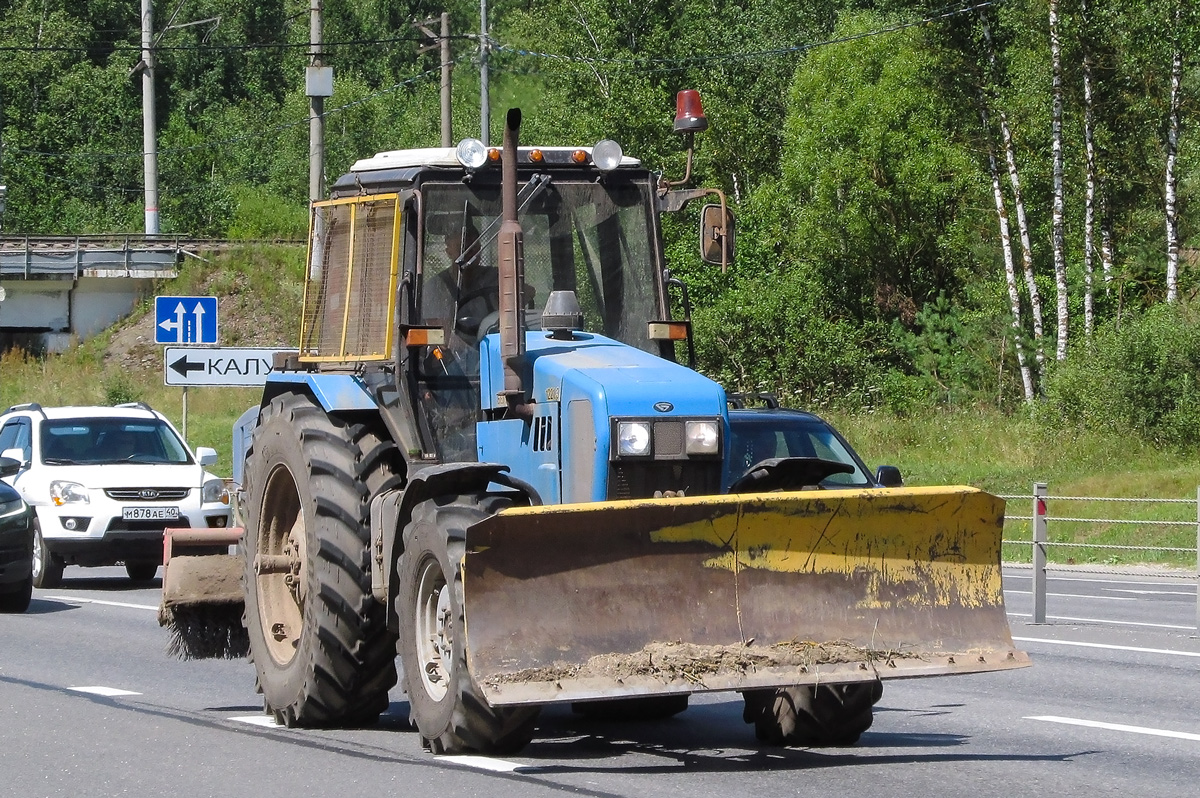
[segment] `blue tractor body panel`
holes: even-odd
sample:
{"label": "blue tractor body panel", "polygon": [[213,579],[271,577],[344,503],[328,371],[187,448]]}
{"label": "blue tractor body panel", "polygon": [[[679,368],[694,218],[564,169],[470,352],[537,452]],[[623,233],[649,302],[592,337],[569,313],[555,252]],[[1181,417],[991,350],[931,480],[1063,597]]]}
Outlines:
{"label": "blue tractor body panel", "polygon": [[[728,428],[725,393],[719,384],[683,366],[598,334],[577,333],[572,340],[553,339],[543,331],[526,332],[526,352],[521,371],[533,408],[532,424],[521,420],[480,421],[477,426],[478,457],[481,462],[508,463],[514,476],[536,487],[544,504],[604,501],[609,497],[609,465],[612,454],[612,418],[659,420],[682,417],[720,419],[724,438]],[[481,346],[481,401],[484,412],[503,410],[498,395],[505,385],[498,335],[489,334]]]}
{"label": "blue tractor body panel", "polygon": [[347,374],[340,374],[274,371],[268,375],[263,398],[264,406],[274,396],[286,390],[293,390],[298,386],[304,386],[326,412],[367,411],[378,411],[378,404],[358,376]]}

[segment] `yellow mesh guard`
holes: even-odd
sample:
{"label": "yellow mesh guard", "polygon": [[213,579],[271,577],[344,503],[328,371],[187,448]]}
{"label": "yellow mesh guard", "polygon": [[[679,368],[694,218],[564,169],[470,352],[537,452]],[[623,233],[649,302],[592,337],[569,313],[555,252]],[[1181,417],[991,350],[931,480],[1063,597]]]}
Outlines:
{"label": "yellow mesh guard", "polygon": [[391,357],[395,295],[399,258],[400,203],[397,193],[314,203],[310,225],[310,243],[304,295],[299,359],[304,362],[379,360]]}

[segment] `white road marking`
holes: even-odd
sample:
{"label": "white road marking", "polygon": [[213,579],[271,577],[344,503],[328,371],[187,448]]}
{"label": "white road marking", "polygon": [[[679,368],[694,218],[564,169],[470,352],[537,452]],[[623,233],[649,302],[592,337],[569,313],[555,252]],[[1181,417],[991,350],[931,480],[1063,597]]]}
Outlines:
{"label": "white road marking", "polygon": [[1200,742],[1200,734],[1181,732],[1129,725],[1054,716],[1029,716],[1024,719],[1101,729],[1195,741]]}
{"label": "white road marking", "polygon": [[287,728],[280,724],[271,716],[264,714],[259,715],[243,716],[236,716],[228,718],[228,720],[258,726],[272,728]]}
{"label": "white road marking", "polygon": [[438,763],[450,763],[493,772],[514,773],[531,772],[539,768],[533,767],[501,759],[475,755],[445,755],[437,758]]}
{"label": "white road marking", "polygon": [[71,602],[81,604],[92,604],[137,609],[152,610],[157,612],[159,608],[157,605],[148,605],[100,600],[67,596],[48,595],[43,597],[52,600]]}
{"label": "white road marking", "polygon": [[1192,591],[1169,591],[1147,590],[1140,590],[1113,588],[1102,588],[1111,592],[1130,593],[1140,595],[1165,595],[1194,596],[1197,594]]}
{"label": "white road marking", "polygon": [[1082,647],[1135,652],[1200,658],[1200,652],[1150,648],[1085,642],[1023,637],[1014,636],[1013,641],[1020,642]]}
{"label": "white road marking", "polygon": [[[1047,616],[1048,619],[1087,623],[1093,623],[1124,626],[1148,627],[1191,631],[1197,628],[1192,625],[1178,625],[1123,621],[1104,619],[1085,618],[1065,616]],[[1032,617],[1032,613],[1019,613],[1009,612],[1008,615],[1012,617],[1022,617],[1027,618]]]}
{"label": "white road marking", "polygon": [[[1047,593],[1046,596],[1088,599],[1128,601],[1137,601],[1137,598],[1125,597],[1101,596],[1081,594]],[[1003,592],[1008,593],[1032,595],[1032,591],[1009,589],[1005,588]]]}
{"label": "white road marking", "polygon": [[[1097,578],[1057,576],[1050,572],[1048,579],[1055,581],[1098,583],[1111,584],[1177,587],[1190,587],[1195,583],[1189,581],[1181,582],[1164,581],[1168,579],[1177,577],[1166,577],[1152,581],[1129,581],[1113,578]],[[1013,578],[1032,579],[1033,574],[1005,572],[1002,578],[1007,579]]]}
{"label": "white road marking", "polygon": [[102,686],[87,686],[83,687],[73,687],[68,689],[78,692],[103,696],[107,697],[128,696],[133,696],[140,695],[142,693],[120,689]]}

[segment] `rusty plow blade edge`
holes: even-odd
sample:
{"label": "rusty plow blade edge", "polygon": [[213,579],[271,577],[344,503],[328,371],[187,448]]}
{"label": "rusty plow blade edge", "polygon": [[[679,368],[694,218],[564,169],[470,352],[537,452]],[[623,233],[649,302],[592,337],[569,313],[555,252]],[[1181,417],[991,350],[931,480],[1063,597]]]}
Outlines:
{"label": "rusty plow blade edge", "polygon": [[1028,656],[1013,647],[1001,589],[1000,551],[1004,501],[969,486],[778,493],[646,500],[510,509],[469,528],[463,570],[468,667],[488,701],[495,705],[538,703],[942,675],[1008,669],[1029,665]]}

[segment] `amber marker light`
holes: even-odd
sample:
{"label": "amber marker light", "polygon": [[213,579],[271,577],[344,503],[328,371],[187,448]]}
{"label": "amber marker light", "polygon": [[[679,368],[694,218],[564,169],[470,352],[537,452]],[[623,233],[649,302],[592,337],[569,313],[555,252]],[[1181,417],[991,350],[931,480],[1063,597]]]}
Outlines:
{"label": "amber marker light", "polygon": [[673,341],[686,340],[688,337],[688,323],[685,321],[673,321],[671,322],[650,322],[648,326],[648,337],[652,340],[666,340]]}
{"label": "amber marker light", "polygon": [[501,150],[497,148],[490,148],[487,154],[489,162],[497,163],[501,161]]}
{"label": "amber marker light", "polygon": [[542,150],[538,149],[532,149],[529,154],[529,160],[534,163],[540,163],[544,162],[544,154]]}
{"label": "amber marker light", "polygon": [[573,151],[571,157],[573,162],[577,164],[586,164],[588,160],[588,154],[586,150],[578,149]]}

